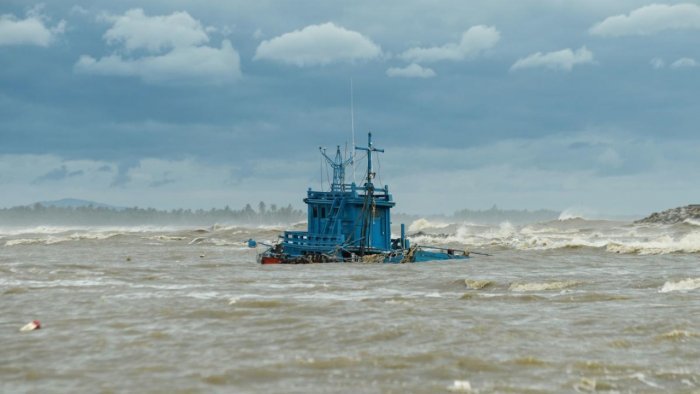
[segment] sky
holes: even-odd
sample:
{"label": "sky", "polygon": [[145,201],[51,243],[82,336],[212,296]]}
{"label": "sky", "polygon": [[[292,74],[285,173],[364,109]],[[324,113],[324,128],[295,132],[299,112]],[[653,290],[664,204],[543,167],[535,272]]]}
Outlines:
{"label": "sky", "polygon": [[[366,144],[366,132],[373,131],[375,145],[386,150],[378,158],[379,182],[389,184],[400,213],[451,213],[457,210],[490,208],[579,210],[601,214],[638,215],[700,201],[700,45],[700,1],[564,0],[326,1],[53,1],[42,3],[6,0],[0,4],[0,208],[70,197],[123,206],[182,208],[238,207],[259,201],[302,208],[307,188],[328,188],[318,147],[352,146],[352,124],[357,145]],[[364,169],[357,165],[357,181]]]}

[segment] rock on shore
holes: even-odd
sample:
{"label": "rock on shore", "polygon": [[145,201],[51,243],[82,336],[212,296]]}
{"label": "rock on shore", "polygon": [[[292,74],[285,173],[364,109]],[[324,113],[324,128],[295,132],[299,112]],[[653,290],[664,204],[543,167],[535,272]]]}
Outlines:
{"label": "rock on shore", "polygon": [[700,204],[695,204],[654,213],[643,219],[636,221],[636,223],[654,223],[671,224],[680,223],[688,219],[695,220],[700,220]]}

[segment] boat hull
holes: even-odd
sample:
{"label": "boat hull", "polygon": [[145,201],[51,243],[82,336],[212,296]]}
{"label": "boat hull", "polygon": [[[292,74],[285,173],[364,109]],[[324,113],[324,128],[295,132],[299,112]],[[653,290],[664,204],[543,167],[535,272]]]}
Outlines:
{"label": "boat hull", "polygon": [[354,255],[349,257],[335,256],[324,254],[289,255],[282,252],[276,252],[271,249],[269,249],[258,256],[258,261],[262,264],[266,265],[279,264],[301,264],[324,263],[385,263],[392,264],[433,262],[449,260],[465,260],[469,258],[469,252],[449,249],[439,250],[426,249],[418,247],[407,249],[399,249],[384,253],[377,253],[360,256]]}

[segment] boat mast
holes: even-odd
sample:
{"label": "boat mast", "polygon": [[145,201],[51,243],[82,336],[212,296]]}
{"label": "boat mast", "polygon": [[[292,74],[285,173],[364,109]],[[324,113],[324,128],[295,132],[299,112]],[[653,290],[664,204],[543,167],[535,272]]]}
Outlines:
{"label": "boat mast", "polygon": [[345,187],[345,167],[352,161],[352,157],[344,161],[340,151],[340,147],[338,144],[336,154],[334,158],[329,157],[326,153],[325,148],[319,147],[321,153],[333,170],[333,182],[330,188],[331,191],[344,191]]}
{"label": "boat mast", "polygon": [[366,182],[364,186],[365,192],[365,196],[362,213],[361,241],[360,250],[360,256],[364,255],[366,247],[371,246],[371,226],[373,222],[375,200],[374,202],[374,186],[371,180],[377,175],[373,172],[372,163],[372,153],[377,152],[384,153],[383,149],[375,148],[372,143],[372,133],[368,132],[368,147],[355,147],[356,150],[362,150],[367,152],[367,171]]}
{"label": "boat mast", "polygon": [[366,176],[367,181],[366,186],[372,186],[373,188],[372,180],[375,176],[377,174],[373,172],[372,161],[372,152],[377,152],[384,153],[384,150],[382,149],[375,148],[372,143],[372,134],[370,131],[368,134],[368,148],[360,147],[355,147],[356,150],[360,150],[367,151],[367,158],[368,162],[367,169],[367,178]]}
{"label": "boat mast", "polygon": [[353,170],[353,183],[356,182],[355,161],[354,162],[355,154],[355,140],[354,117],[354,102],[353,81],[351,77],[350,82],[350,87],[351,109],[351,124],[352,140],[352,144],[353,148],[351,152],[351,157],[352,161],[351,162]]}

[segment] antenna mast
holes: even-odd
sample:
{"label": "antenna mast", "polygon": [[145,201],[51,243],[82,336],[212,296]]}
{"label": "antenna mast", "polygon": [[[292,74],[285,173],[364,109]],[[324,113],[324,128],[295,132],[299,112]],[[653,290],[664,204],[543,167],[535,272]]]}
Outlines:
{"label": "antenna mast", "polygon": [[354,102],[353,85],[353,81],[351,77],[350,81],[351,111],[351,122],[352,140],[352,144],[353,148],[351,152],[351,161],[353,172],[353,182],[356,182],[355,161],[355,151],[356,153],[355,146],[356,148],[355,141],[354,118]]}

